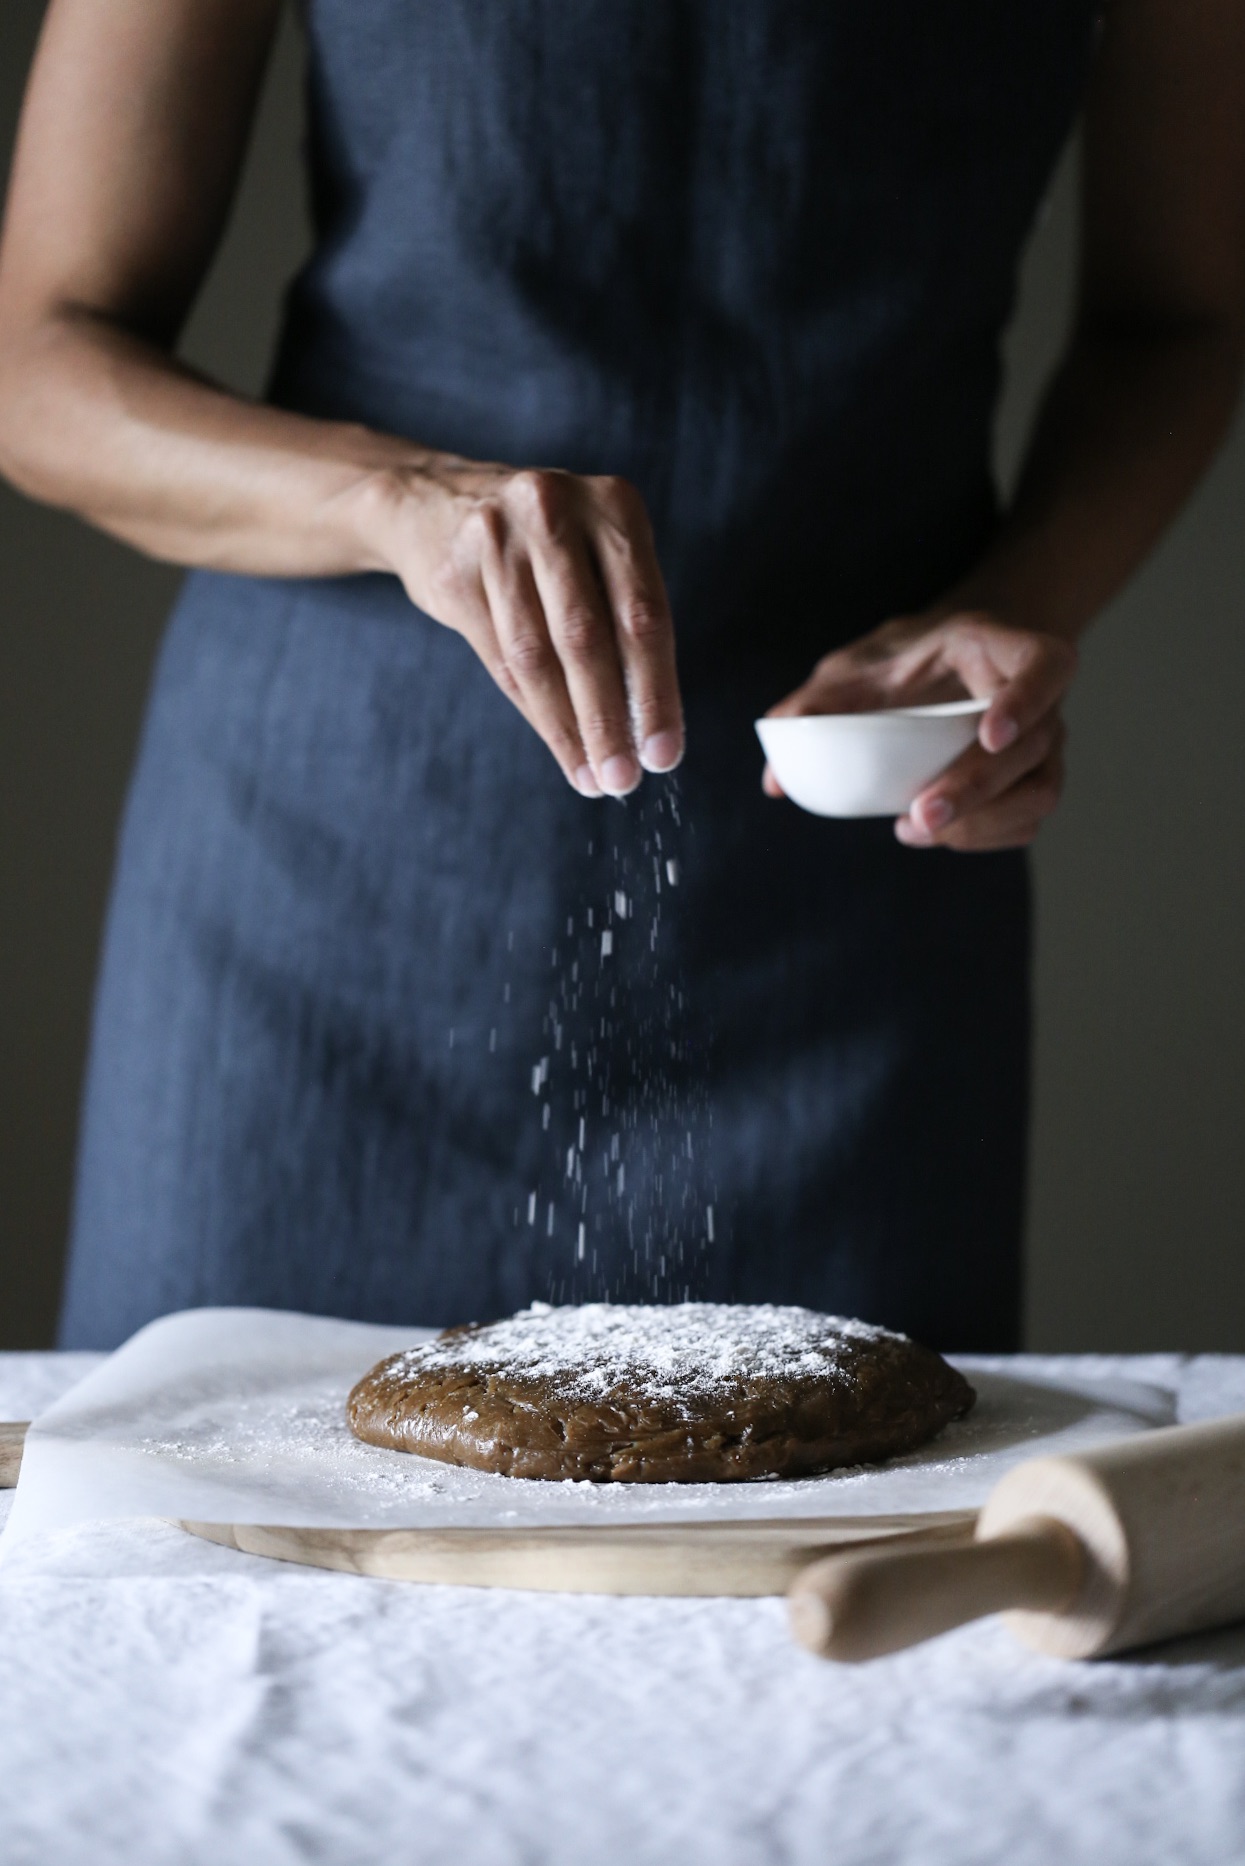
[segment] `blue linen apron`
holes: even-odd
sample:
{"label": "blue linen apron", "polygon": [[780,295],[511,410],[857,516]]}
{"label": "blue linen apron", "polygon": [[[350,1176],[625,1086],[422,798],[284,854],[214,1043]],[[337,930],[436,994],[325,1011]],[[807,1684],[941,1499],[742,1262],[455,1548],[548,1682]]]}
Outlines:
{"label": "blue linen apron", "polygon": [[163,648],[121,839],[88,1071],[63,1344],[107,1348],[157,1313],[197,1303],[251,1303],[420,1324],[492,1317],[535,1298],[668,1297],[796,1301],[891,1323],[943,1347],[1008,1349],[1017,1339],[1028,1054],[1028,898],[1024,858],[906,851],[885,822],[827,823],[762,798],[751,722],[837,644],[934,598],[975,559],[996,520],[989,437],[1018,256],[1084,85],[1095,31],[1091,0],[308,0],[315,254],[291,291],[271,395],[287,408],[370,423],[464,455],[628,475],[648,500],[676,615],[690,746],[683,771],[622,805],[580,800],[459,639],[411,607],[392,578],[268,582],[199,572],[188,579]]}

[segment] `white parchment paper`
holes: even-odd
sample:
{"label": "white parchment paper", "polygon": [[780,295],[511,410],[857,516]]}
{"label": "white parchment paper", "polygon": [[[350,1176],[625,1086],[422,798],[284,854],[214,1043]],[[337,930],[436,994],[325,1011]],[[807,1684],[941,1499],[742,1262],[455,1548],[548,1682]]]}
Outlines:
{"label": "white parchment paper", "polygon": [[348,1389],[374,1362],[429,1332],[258,1310],[204,1309],[173,1315],[147,1326],[40,1416],[31,1427],[0,1558],[29,1537],[87,1522],[145,1517],[354,1528],[509,1526],[871,1515],[979,1507],[1003,1472],[1026,1456],[1071,1451],[1172,1420],[1172,1394],[1130,1382],[1019,1378],[987,1359],[958,1358],[979,1392],[975,1411],[921,1451],[887,1463],[809,1479],[755,1483],[644,1486],[514,1480],[363,1445],[348,1432],[343,1411]]}

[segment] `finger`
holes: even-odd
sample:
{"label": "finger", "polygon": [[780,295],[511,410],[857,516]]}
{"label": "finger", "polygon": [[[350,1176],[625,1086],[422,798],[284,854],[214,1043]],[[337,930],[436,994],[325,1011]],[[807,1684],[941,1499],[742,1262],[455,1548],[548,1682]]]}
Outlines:
{"label": "finger", "polygon": [[1077,653],[1072,645],[1050,637],[1041,637],[1030,656],[992,699],[979,727],[979,741],[990,754],[1000,752],[1017,741],[1063,701],[1071,685],[1077,666]]}
{"label": "finger", "polygon": [[638,494],[622,480],[606,480],[595,484],[603,519],[594,529],[591,540],[612,616],[623,669],[634,740],[642,766],[652,772],[670,771],[680,762],[684,747],[684,726],[676,663],[674,626],[646,512]]}
{"label": "finger", "polygon": [[502,537],[493,535],[479,554],[481,583],[487,603],[490,632],[495,643],[498,666],[490,669],[499,685],[513,697],[554,756],[569,782],[585,796],[598,796],[602,793],[584,746],[558,654],[553,645],[543,607],[529,561],[522,552],[504,548]]}
{"label": "finger", "polygon": [[[550,748],[571,784],[587,797],[600,797],[601,793],[578,741],[541,728],[504,652],[494,623],[492,604],[503,614],[511,598],[510,580],[504,567],[501,541],[507,528],[497,513],[481,511],[471,514],[457,542],[458,547],[438,578],[438,619],[462,636],[507,699]],[[529,589],[527,601],[536,601],[533,589]],[[412,601],[420,600],[412,590]]]}
{"label": "finger", "polygon": [[808,680],[768,710],[766,717],[792,717],[875,710],[893,703],[893,665],[886,661],[862,661],[854,648],[834,652],[820,661]]}
{"label": "finger", "polygon": [[1059,638],[969,618],[954,618],[942,630],[943,661],[957,674],[970,694],[990,701],[979,728],[979,741],[987,752],[1005,750],[1061,703],[1077,670],[1076,648]]}
{"label": "finger", "polygon": [[954,823],[936,837],[930,837],[903,817],[896,824],[896,836],[908,846],[923,847],[941,846],[959,852],[985,852],[1025,846],[1032,842],[1043,822],[1056,809],[1062,790],[1064,772],[1062,754],[1056,749],[1044,763],[1000,797]]}
{"label": "finger", "polygon": [[952,826],[944,845],[959,852],[983,852],[1028,846],[1057,806],[1062,792],[1063,772],[1061,763],[1053,762],[1041,767],[1003,796]]}
{"label": "finger", "polygon": [[770,798],[779,799],[783,798],[785,794],[774,773],[771,766],[766,762],[761,779],[763,792]]}
{"label": "finger", "polygon": [[995,753],[987,752],[975,741],[915,799],[907,814],[919,828],[933,836],[1010,789],[1031,771],[1042,765],[1056,746],[1062,747],[1067,732],[1058,714],[1049,715],[1006,750]]}
{"label": "finger", "polygon": [[[534,731],[542,736],[502,650],[495,631],[487,597],[482,582],[477,584],[475,601],[465,600],[455,605],[457,612],[450,625],[463,637],[501,691]],[[561,757],[564,773],[576,788],[589,798],[602,795],[581,753],[578,768],[569,769]]]}
{"label": "finger", "polygon": [[633,746],[619,646],[601,582],[574,509],[572,487],[556,474],[521,475],[531,486],[523,495],[527,506],[525,533],[535,585],[547,623],[547,637],[557,657],[578,732],[598,786],[609,795],[622,796],[636,788],[643,774]]}

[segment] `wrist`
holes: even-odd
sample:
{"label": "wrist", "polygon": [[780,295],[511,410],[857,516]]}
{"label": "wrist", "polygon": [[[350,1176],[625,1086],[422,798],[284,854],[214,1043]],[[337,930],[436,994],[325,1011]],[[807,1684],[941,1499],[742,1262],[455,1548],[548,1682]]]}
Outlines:
{"label": "wrist", "polygon": [[384,465],[367,468],[353,476],[338,500],[338,519],[344,529],[351,556],[358,571],[392,573],[395,568],[397,553],[396,542],[407,496],[400,474],[394,467]]}
{"label": "wrist", "polygon": [[407,447],[393,457],[355,468],[334,502],[334,522],[341,527],[344,544],[355,570],[399,575],[409,581],[413,555],[417,557],[419,536],[437,489],[436,475],[430,471],[429,457]]}
{"label": "wrist", "polygon": [[1005,627],[1050,636],[1074,645],[1093,617],[1084,613],[1051,571],[1049,556],[1036,542],[1002,536],[987,553],[930,611],[931,619],[942,621],[957,615],[975,614],[987,616]]}

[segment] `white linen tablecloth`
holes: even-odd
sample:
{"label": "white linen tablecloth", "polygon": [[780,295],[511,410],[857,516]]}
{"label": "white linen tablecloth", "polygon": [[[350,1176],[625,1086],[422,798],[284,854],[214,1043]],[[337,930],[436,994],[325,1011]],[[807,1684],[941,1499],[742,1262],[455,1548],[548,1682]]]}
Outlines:
{"label": "white linen tablecloth", "polygon": [[[1074,1666],[1034,1656],[991,1621],[863,1668],[833,1668],[790,1643],[782,1601],[608,1599],[427,1588],[301,1570],[219,1549],[154,1522],[84,1527],[18,1550],[0,1581],[0,1858],[5,1866],[226,1865],[421,1866],[665,1866],[987,1866],[1207,1866],[1245,1861],[1245,1627],[1118,1660]],[[1018,1358],[1017,1371],[1118,1375],[1175,1389],[1183,1420],[1245,1408],[1245,1357]],[[0,1355],[0,1418],[29,1417],[95,1363],[87,1356]]]}

